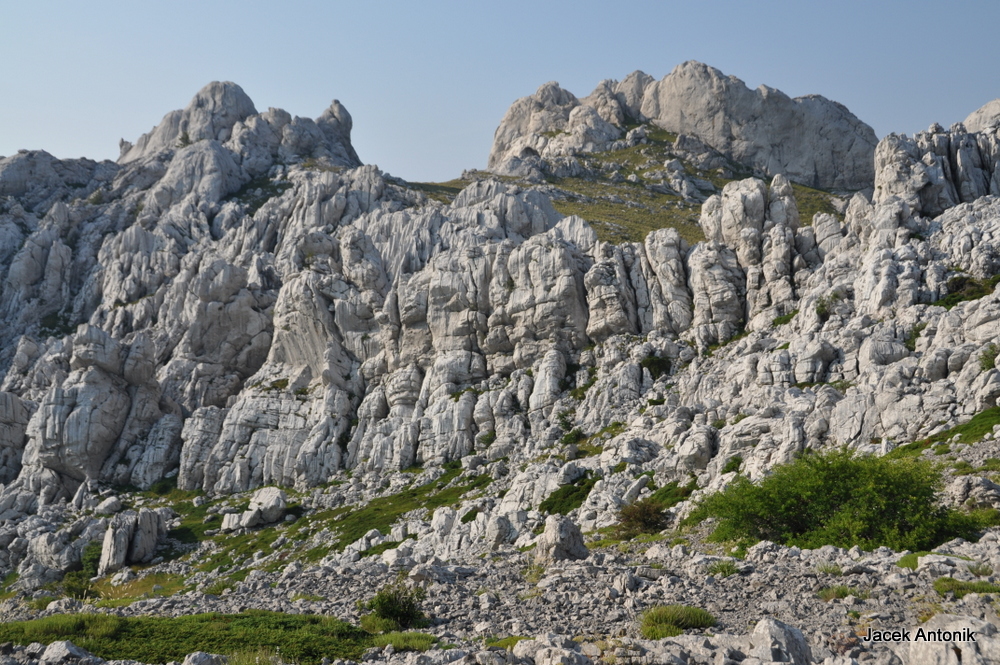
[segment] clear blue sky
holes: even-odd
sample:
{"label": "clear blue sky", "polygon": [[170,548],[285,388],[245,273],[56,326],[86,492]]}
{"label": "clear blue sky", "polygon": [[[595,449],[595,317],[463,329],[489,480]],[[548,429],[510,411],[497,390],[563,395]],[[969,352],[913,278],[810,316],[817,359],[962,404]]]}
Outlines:
{"label": "clear blue sky", "polygon": [[763,82],[794,96],[816,92],[844,104],[882,136],[891,131],[913,133],[936,121],[948,126],[1000,94],[1000,2],[953,2],[687,1],[683,2],[478,2],[374,2],[268,1],[213,2],[0,0],[0,155],[10,155],[20,148],[45,149],[59,157],[118,158],[118,138],[133,140],[153,128],[167,111],[185,106],[198,89],[213,79],[239,82],[261,111],[273,105],[300,116],[316,117],[337,97],[354,116],[354,144],[362,160],[410,180],[444,180],[458,176],[464,168],[484,168],[496,127],[511,102],[552,79],[582,97],[604,78],[620,79],[639,68],[659,79],[684,60],[701,60],[756,87]]}

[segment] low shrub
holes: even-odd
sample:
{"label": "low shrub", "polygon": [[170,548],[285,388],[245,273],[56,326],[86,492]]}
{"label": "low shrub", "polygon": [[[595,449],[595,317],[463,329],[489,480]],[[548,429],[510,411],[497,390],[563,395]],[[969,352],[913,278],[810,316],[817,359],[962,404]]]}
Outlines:
{"label": "low shrub", "polygon": [[983,371],[987,371],[996,367],[996,359],[998,354],[1000,354],[1000,347],[995,343],[990,343],[980,356],[980,367]]}
{"label": "low shrub", "polygon": [[640,366],[649,371],[652,378],[655,382],[661,376],[669,374],[671,367],[671,362],[669,358],[661,358],[654,355],[650,355],[640,361]]}
{"label": "low shrub", "polygon": [[740,573],[738,568],[732,561],[724,560],[722,561],[718,561],[709,566],[708,573],[716,577],[723,578]]}
{"label": "low shrub", "polygon": [[742,457],[738,455],[730,458],[722,468],[722,474],[739,471],[743,461]]}
{"label": "low shrub", "polygon": [[928,462],[912,458],[902,459],[856,455],[845,449],[822,453],[806,453],[789,464],[776,466],[771,475],[756,484],[740,476],[722,492],[708,496],[685,521],[690,524],[713,516],[719,521],[710,539],[717,541],[769,540],[791,546],[813,549],[828,545],[869,549],[885,546],[898,550],[925,550],[956,537],[972,539],[986,518],[942,506],[939,501],[942,482],[939,472]]}
{"label": "low shrub", "polygon": [[1000,275],[995,275],[980,281],[966,275],[958,275],[948,280],[947,285],[948,294],[932,304],[942,306],[949,310],[961,302],[976,300],[992,293],[1000,280]]}
{"label": "low shrub", "polygon": [[822,563],[817,566],[817,573],[822,574],[837,576],[843,575],[843,571],[839,565],[831,563]]}
{"label": "low shrub", "polygon": [[616,537],[620,539],[630,539],[642,534],[659,532],[669,526],[662,504],[648,498],[625,506],[620,510],[615,532]]}
{"label": "low shrub", "polygon": [[395,582],[387,585],[380,589],[371,600],[359,604],[360,609],[369,611],[380,621],[369,620],[369,625],[373,627],[377,624],[381,629],[377,632],[381,632],[391,625],[391,630],[398,630],[426,625],[426,618],[421,608],[421,604],[426,597],[426,591],[419,587],[408,587],[401,578]]}
{"label": "low shrub", "polygon": [[699,608],[681,605],[669,605],[652,607],[644,612],[641,617],[640,629],[643,636],[647,639],[661,639],[681,634],[684,630],[706,628],[715,625],[716,619],[708,612]]}
{"label": "low shrub", "polygon": [[993,574],[993,567],[988,564],[981,562],[977,562],[968,565],[967,568],[970,573],[978,577],[988,577]]}
{"label": "low shrub", "polygon": [[887,457],[892,458],[914,457],[919,455],[926,449],[934,445],[948,441],[955,436],[959,437],[958,443],[974,443],[983,439],[985,435],[992,432],[995,425],[1000,424],[1000,407],[991,407],[975,415],[967,422],[933,435],[925,439],[897,447],[888,453]]}

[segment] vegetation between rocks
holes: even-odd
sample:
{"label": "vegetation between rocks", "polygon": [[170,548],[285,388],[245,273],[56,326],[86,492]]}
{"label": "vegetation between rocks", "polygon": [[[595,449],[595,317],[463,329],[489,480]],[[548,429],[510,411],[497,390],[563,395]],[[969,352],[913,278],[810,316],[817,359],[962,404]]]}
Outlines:
{"label": "vegetation between rocks", "polygon": [[711,495],[701,502],[685,522],[694,524],[712,516],[719,521],[709,539],[716,541],[752,541],[769,540],[787,545],[813,549],[828,545],[849,548],[855,545],[868,550],[883,546],[899,550],[925,550],[954,537],[973,538],[978,530],[997,518],[993,513],[966,513],[942,506],[938,500],[942,485],[940,474],[928,461],[861,456],[843,449],[820,453],[805,453],[790,464],[776,466],[768,477],[756,484],[740,476],[722,492]]}
{"label": "vegetation between rocks", "polygon": [[653,606],[641,615],[640,624],[640,633],[647,639],[661,639],[679,635],[688,629],[699,629],[711,627],[716,623],[715,617],[703,609],[682,605]]}
{"label": "vegetation between rocks", "polygon": [[237,614],[212,613],[175,617],[122,617],[106,614],[83,614],[57,615],[35,620],[0,624],[0,642],[23,644],[38,642],[45,644],[60,640],[69,640],[103,659],[129,659],[147,663],[182,661],[187,654],[200,650],[215,653],[231,653],[279,646],[283,657],[304,665],[318,663],[325,657],[359,659],[364,650],[374,644],[371,635],[336,618],[311,615],[297,615],[255,610]]}

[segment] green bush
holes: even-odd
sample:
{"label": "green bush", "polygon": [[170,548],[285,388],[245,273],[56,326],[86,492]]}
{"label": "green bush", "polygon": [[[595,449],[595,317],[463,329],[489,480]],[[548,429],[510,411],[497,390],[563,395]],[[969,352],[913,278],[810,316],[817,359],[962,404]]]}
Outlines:
{"label": "green bush", "polygon": [[80,600],[96,599],[100,597],[99,593],[94,589],[86,572],[82,570],[66,573],[63,579],[62,584],[63,591],[66,596]]}
{"label": "green bush", "polygon": [[948,294],[932,304],[942,306],[949,310],[961,302],[976,300],[992,293],[1000,280],[1000,275],[995,275],[979,281],[966,275],[958,275],[948,280],[947,284]]}
{"label": "green bush", "polygon": [[659,504],[662,510],[670,508],[687,499],[697,487],[697,481],[693,477],[686,486],[680,486],[678,481],[673,481],[656,490],[649,496],[649,500]]}
{"label": "green bush", "polygon": [[916,348],[916,342],[920,335],[927,325],[926,323],[918,323],[911,329],[904,340],[904,345],[910,352],[914,352]]}
{"label": "green bush", "polygon": [[722,474],[733,472],[737,472],[739,471],[743,461],[742,456],[736,455],[728,460],[722,469]]}
{"label": "green bush", "polygon": [[983,371],[987,371],[996,367],[996,359],[999,352],[1000,354],[1000,347],[995,343],[989,344],[980,357],[980,367]]}
{"label": "green bush", "polygon": [[99,564],[103,547],[103,541],[99,540],[95,540],[87,544],[82,551],[82,557],[81,561],[84,572],[88,578],[97,576]]}
{"label": "green bush", "polygon": [[765,540],[812,549],[828,545],[848,548],[856,545],[865,549],[887,546],[897,550],[924,550],[956,537],[973,538],[984,518],[944,507],[938,501],[942,485],[940,474],[929,462],[915,459],[889,459],[884,457],[856,456],[850,451],[843,449],[817,454],[808,452],[789,464],[776,466],[771,474],[757,485],[740,476],[722,492],[707,497],[685,522],[692,523],[714,516],[719,522],[711,537],[714,541]]}
{"label": "green bush", "polygon": [[575,428],[563,435],[560,441],[563,445],[575,444],[586,439],[587,438],[581,429]]}
{"label": "green bush", "polygon": [[615,529],[615,537],[622,540],[633,538],[641,534],[656,533],[666,528],[668,523],[662,504],[649,498],[622,507],[619,513],[618,522]]}
{"label": "green bush", "polygon": [[669,374],[671,367],[671,362],[669,358],[661,358],[654,355],[650,355],[640,361],[640,366],[648,370],[654,382],[661,376]]}
{"label": "green bush", "polygon": [[427,594],[421,587],[408,587],[401,578],[395,582],[387,585],[377,592],[372,599],[360,605],[361,609],[369,611],[377,618],[394,624],[393,630],[405,629],[425,625],[426,618],[420,607]]}
{"label": "green bush", "polygon": [[708,612],[699,608],[681,605],[671,605],[667,606],[656,606],[645,611],[641,617],[641,634],[647,639],[660,639],[681,634],[684,630],[706,628],[713,626],[716,622],[715,618]]}

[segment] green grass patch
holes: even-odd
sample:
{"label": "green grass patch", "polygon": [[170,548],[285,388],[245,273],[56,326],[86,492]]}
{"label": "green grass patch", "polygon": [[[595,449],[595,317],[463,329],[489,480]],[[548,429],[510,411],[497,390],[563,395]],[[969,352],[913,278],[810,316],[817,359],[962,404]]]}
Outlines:
{"label": "green grass patch", "polygon": [[327,551],[341,551],[373,528],[387,534],[391,527],[404,513],[417,509],[432,511],[439,507],[457,505],[464,495],[472,491],[484,489],[493,479],[488,475],[479,475],[462,484],[446,487],[462,473],[458,462],[446,466],[447,470],[443,476],[436,481],[404,490],[396,494],[374,499],[363,507],[344,511],[331,520],[331,528],[338,529],[337,539],[328,547]]}
{"label": "green grass patch", "polygon": [[242,204],[248,214],[252,216],[270,199],[280,195],[293,186],[291,182],[285,180],[277,181],[272,181],[265,175],[252,179],[229,198]]}
{"label": "green grass patch", "polygon": [[[95,583],[94,587],[101,599],[95,604],[99,607],[119,607],[128,605],[142,598],[171,596],[185,587],[184,578],[180,576],[166,573],[158,573],[136,579],[121,585],[113,586],[109,576]],[[163,587],[154,591],[153,586]]]}
{"label": "green grass patch", "polygon": [[925,550],[956,537],[971,539],[992,517],[977,513],[965,513],[939,504],[939,495],[943,488],[940,472],[928,462],[915,459],[890,459],[886,457],[857,456],[846,448],[822,453],[806,453],[791,463],[774,467],[771,474],[756,484],[740,476],[723,491],[707,497],[684,522],[690,524],[715,516],[718,524],[709,538],[714,541],[769,540],[791,546],[814,549],[827,545],[849,548],[856,545],[869,551],[883,545],[898,550]]}
{"label": "green grass patch", "polygon": [[777,327],[791,322],[800,310],[796,309],[786,314],[775,318],[774,318],[772,322],[772,327]]}
{"label": "green grass patch", "polygon": [[573,483],[561,486],[539,505],[539,511],[551,514],[566,515],[582,505],[598,480],[597,476],[588,471],[585,475]]}
{"label": "green grass patch", "polygon": [[249,649],[279,647],[283,658],[305,665],[317,664],[325,657],[359,660],[365,648],[373,645],[371,637],[359,629],[335,618],[312,615],[294,615],[275,612],[249,611],[241,614],[205,614],[177,617],[122,617],[104,614],[57,615],[43,619],[0,624],[0,641],[27,644],[37,641],[46,644],[59,640],[69,640],[104,659],[129,659],[147,663],[181,662],[187,654],[199,650],[214,653],[232,653]]}
{"label": "green grass patch", "polygon": [[739,572],[739,568],[731,561],[726,560],[722,561],[718,561],[710,565],[708,569],[708,573],[716,577],[723,578],[740,573]]}
{"label": "green grass patch", "polygon": [[967,568],[970,573],[978,577],[988,577],[993,574],[994,570],[993,567],[988,564],[981,562],[967,564]]}
{"label": "green grass patch", "polygon": [[1000,592],[1000,585],[980,581],[972,582],[960,581],[950,577],[943,577],[935,580],[933,584],[934,589],[939,595],[944,596],[949,593],[953,593],[957,599],[961,599],[966,595],[970,593],[976,593],[980,594]]}
{"label": "green grass patch", "polygon": [[968,422],[938,433],[919,441],[897,447],[885,456],[891,459],[899,459],[918,456],[926,449],[934,445],[946,442],[958,435],[960,443],[967,444],[981,441],[987,434],[992,433],[994,425],[1000,424],[1000,407],[992,407],[977,414]]}
{"label": "green grass patch", "polygon": [[791,183],[799,213],[801,226],[811,226],[814,215],[818,213],[825,213],[833,215],[842,221],[842,216],[838,213],[836,208],[833,204],[833,196],[825,191],[808,187],[797,183]]}
{"label": "green grass patch", "polygon": [[497,647],[509,651],[519,642],[531,638],[527,636],[516,635],[503,638],[490,638],[485,641],[486,647]]}
{"label": "green grass patch", "polygon": [[1000,281],[1000,274],[979,281],[967,275],[958,275],[948,280],[947,284],[948,294],[932,304],[944,307],[949,310],[961,302],[973,301],[992,294],[995,288]]}
{"label": "green grass patch", "polygon": [[428,198],[447,204],[450,204],[461,191],[471,183],[461,179],[455,179],[453,180],[439,183],[425,182],[408,182],[406,187],[420,191],[426,194]]}
{"label": "green grass patch", "polygon": [[817,593],[818,597],[824,601],[829,602],[835,599],[842,599],[851,596],[858,598],[869,598],[869,592],[844,585],[834,585],[836,586],[822,588]]}
{"label": "green grass patch", "polygon": [[683,605],[654,606],[642,613],[640,620],[640,632],[644,638],[654,640],[677,636],[689,629],[699,629],[708,628],[715,625],[716,620],[710,613],[702,609]]}
{"label": "green grass patch", "polygon": [[426,651],[432,647],[439,639],[432,635],[416,632],[391,632],[374,636],[373,641],[374,646],[381,647],[392,645],[395,651],[414,651],[421,652]]}

